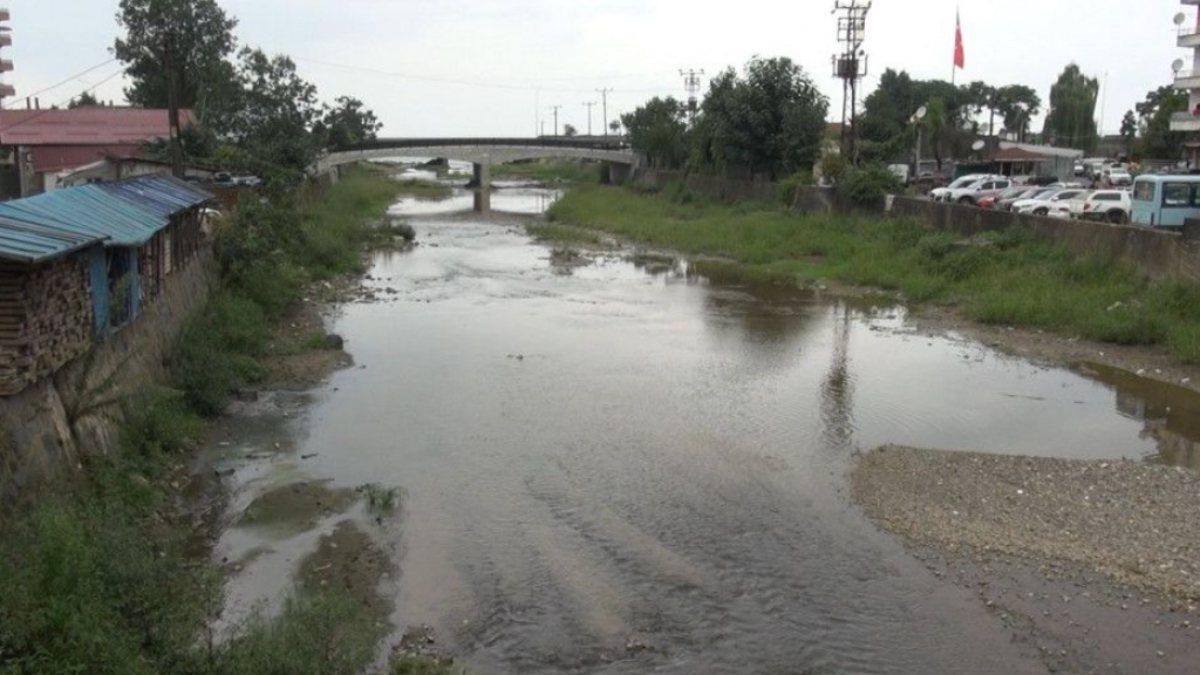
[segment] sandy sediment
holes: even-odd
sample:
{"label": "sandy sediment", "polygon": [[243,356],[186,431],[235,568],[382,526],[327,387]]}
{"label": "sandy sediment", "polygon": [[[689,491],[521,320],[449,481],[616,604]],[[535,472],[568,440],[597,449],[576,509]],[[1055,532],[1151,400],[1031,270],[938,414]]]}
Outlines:
{"label": "sandy sediment", "polygon": [[963,547],[1025,558],[1035,562],[1063,561],[1087,567],[1122,584],[1157,593],[1184,607],[1200,602],[1200,530],[1195,520],[1200,511],[1200,474],[1186,470],[1131,461],[1087,461],[992,455],[886,446],[863,456],[851,474],[852,495],[872,520],[914,544],[953,550]]}

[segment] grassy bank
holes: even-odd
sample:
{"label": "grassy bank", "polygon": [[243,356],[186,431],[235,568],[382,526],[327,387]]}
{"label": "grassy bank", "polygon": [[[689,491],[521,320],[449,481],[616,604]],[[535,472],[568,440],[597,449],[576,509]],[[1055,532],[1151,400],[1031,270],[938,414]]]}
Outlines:
{"label": "grassy bank", "polygon": [[268,203],[248,198],[217,234],[216,250],[221,267],[221,287],[204,311],[186,327],[171,367],[174,388],[141,391],[123,403],[122,451],[111,458],[87,452],[81,478],[56,495],[47,495],[33,511],[0,523],[0,673],[356,673],[371,661],[384,629],[355,601],[336,591],[298,594],[278,618],[255,617],[242,626],[233,640],[214,646],[205,628],[222,606],[221,574],[205,559],[196,559],[197,529],[185,499],[188,456],[205,427],[203,417],[219,413],[232,392],[262,378],[270,331],[308,283],[362,269],[364,248],[391,239],[387,228],[372,227],[403,186],[379,171],[355,170],[334,188],[275,195]]}
{"label": "grassy bank", "polygon": [[912,221],[852,216],[797,216],[768,203],[716,204],[676,190],[660,195],[639,194],[626,189],[584,185],[575,188],[550,209],[551,224],[605,231],[639,242],[689,253],[724,256],[744,265],[749,272],[771,279],[792,282],[826,279],[901,292],[909,302],[930,302],[955,307],[967,317],[984,323],[1041,328],[1114,344],[1164,346],[1183,362],[1200,364],[1200,287],[1176,282],[1150,282],[1132,268],[1106,260],[1080,258],[1014,230],[963,241],[951,234],[927,231]]}
{"label": "grassy bank", "polygon": [[599,184],[601,174],[601,164],[575,161],[557,160],[559,161],[538,161],[497,165],[492,167],[492,178],[502,180],[525,180],[548,184]]}

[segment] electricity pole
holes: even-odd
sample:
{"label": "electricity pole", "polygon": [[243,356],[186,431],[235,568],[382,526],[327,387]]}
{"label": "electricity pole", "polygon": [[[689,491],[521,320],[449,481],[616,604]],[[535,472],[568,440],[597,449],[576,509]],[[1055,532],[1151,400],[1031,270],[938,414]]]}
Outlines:
{"label": "electricity pole", "polygon": [[553,136],[559,136],[558,115],[559,111],[562,106],[560,105],[556,105],[549,108],[553,111],[554,121],[554,131]]}
{"label": "electricity pole", "polygon": [[607,103],[607,94],[613,91],[611,88],[601,88],[596,91],[601,95],[602,101],[603,127],[603,133],[606,137],[608,134],[608,126]]}
{"label": "electricity pole", "polygon": [[583,104],[587,109],[587,121],[588,137],[592,136],[592,109],[597,103],[593,101],[591,102],[584,102]]}
{"label": "electricity pole", "polygon": [[693,122],[698,110],[698,96],[701,86],[701,79],[704,74],[704,69],[699,70],[680,70],[680,75],[684,77],[685,87],[688,94],[688,109],[690,117]]}
{"label": "electricity pole", "polygon": [[[832,57],[834,77],[843,80],[842,151],[844,157],[856,165],[858,152],[857,139],[857,92],[859,81],[868,74],[868,58],[862,47],[865,37],[867,16],[874,0],[835,0],[833,13],[841,13],[838,19],[838,42],[842,44],[844,51]],[[847,101],[849,105],[849,112],[847,117]]]}

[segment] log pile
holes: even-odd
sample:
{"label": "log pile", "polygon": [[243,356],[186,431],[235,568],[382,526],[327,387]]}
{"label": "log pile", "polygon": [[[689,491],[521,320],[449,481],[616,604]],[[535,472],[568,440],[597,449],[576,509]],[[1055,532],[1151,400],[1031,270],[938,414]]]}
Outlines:
{"label": "log pile", "polygon": [[86,351],[91,340],[93,318],[86,263],[81,256],[77,256],[43,265],[0,268],[0,395],[16,393],[29,384],[51,374],[66,363]]}

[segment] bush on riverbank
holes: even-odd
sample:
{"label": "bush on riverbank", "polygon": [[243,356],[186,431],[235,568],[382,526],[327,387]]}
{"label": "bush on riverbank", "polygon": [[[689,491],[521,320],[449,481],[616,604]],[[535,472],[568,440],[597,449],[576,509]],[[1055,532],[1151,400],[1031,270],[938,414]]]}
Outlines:
{"label": "bush on riverbank", "polygon": [[1182,362],[1200,363],[1200,287],[1179,282],[1150,282],[1129,266],[1101,260],[1078,258],[1016,230],[990,234],[963,241],[947,233],[927,231],[911,220],[839,216],[798,216],[766,203],[745,203],[729,206],[706,202],[688,203],[611,188],[579,186],[550,208],[550,217],[555,223],[611,232],[641,242],[691,253],[724,256],[749,267],[755,273],[786,281],[830,279],[902,292],[906,300],[956,306],[968,317],[985,323],[1043,328],[1121,345],[1166,345]]}

